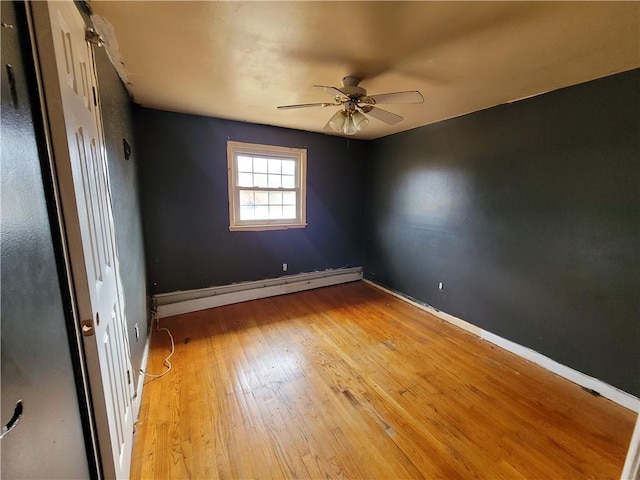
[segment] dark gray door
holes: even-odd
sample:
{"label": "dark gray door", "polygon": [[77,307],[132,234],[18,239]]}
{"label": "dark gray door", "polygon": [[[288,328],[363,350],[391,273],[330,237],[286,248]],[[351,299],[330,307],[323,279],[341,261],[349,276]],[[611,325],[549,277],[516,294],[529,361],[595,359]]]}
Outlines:
{"label": "dark gray door", "polygon": [[28,38],[21,5],[1,1],[1,144],[0,197],[1,299],[1,402],[0,427],[5,425],[13,415],[16,402],[22,399],[24,411],[16,426],[0,440],[2,478],[86,478],[90,477],[71,358],[60,286],[48,214],[43,180],[30,101],[27,77],[30,53],[23,41]]}

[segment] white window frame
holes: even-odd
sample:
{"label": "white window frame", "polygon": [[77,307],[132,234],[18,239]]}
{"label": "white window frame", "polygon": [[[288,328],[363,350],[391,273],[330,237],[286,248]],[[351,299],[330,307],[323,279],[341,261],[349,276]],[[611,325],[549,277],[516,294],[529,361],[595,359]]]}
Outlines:
{"label": "white window frame", "polygon": [[[227,145],[228,176],[229,210],[229,231],[254,231],[277,230],[306,227],[306,164],[307,150],[303,149],[279,146],[246,143],[228,140]],[[277,188],[266,188],[248,187],[251,189],[269,191],[296,191],[296,219],[270,219],[240,220],[240,190],[248,188],[238,186],[238,166],[237,157],[244,154],[251,156],[260,156],[292,160],[296,161],[295,187],[291,189]]]}

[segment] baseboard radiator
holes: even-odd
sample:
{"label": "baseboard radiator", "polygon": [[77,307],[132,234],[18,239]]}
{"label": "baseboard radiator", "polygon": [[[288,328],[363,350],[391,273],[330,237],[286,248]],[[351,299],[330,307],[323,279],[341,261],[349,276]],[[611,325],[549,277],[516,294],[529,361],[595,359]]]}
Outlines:
{"label": "baseboard radiator", "polygon": [[181,291],[154,295],[153,299],[157,309],[158,318],[162,318],[241,302],[296,292],[328,286],[362,280],[362,267],[356,267],[297,274],[271,279],[247,282],[195,290]]}

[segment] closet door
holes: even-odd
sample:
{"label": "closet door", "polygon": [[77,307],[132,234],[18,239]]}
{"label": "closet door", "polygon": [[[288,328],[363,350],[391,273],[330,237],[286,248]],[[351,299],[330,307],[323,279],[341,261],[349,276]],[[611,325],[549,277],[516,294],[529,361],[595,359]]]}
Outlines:
{"label": "closet door", "polygon": [[53,479],[90,478],[90,474],[72,364],[64,310],[49,220],[31,105],[37,94],[29,89],[27,79],[33,80],[31,54],[28,42],[29,36],[23,3],[1,1],[1,130],[0,187],[1,303],[0,307],[1,369],[1,391],[0,428],[4,427],[0,442],[2,479],[44,478]]}
{"label": "closet door", "polygon": [[68,245],[76,300],[81,323],[95,418],[104,475],[108,478],[128,478],[129,474],[133,435],[133,377],[125,318],[124,299],[117,252],[99,98],[92,45],[86,39],[87,27],[74,2],[73,1],[33,2],[32,6],[37,44],[52,142],[55,168],[61,197],[64,228]]}

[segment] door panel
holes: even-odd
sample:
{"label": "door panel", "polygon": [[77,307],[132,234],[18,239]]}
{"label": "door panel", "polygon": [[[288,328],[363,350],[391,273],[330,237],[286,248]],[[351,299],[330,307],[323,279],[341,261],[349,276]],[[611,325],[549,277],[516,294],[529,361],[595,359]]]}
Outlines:
{"label": "door panel", "polygon": [[133,429],[131,368],[124,310],[124,297],[120,280],[106,161],[92,47],[85,40],[85,24],[72,1],[36,2],[32,4],[54,153],[69,249],[80,318],[85,326],[85,350],[104,472],[107,477],[128,478]]}

